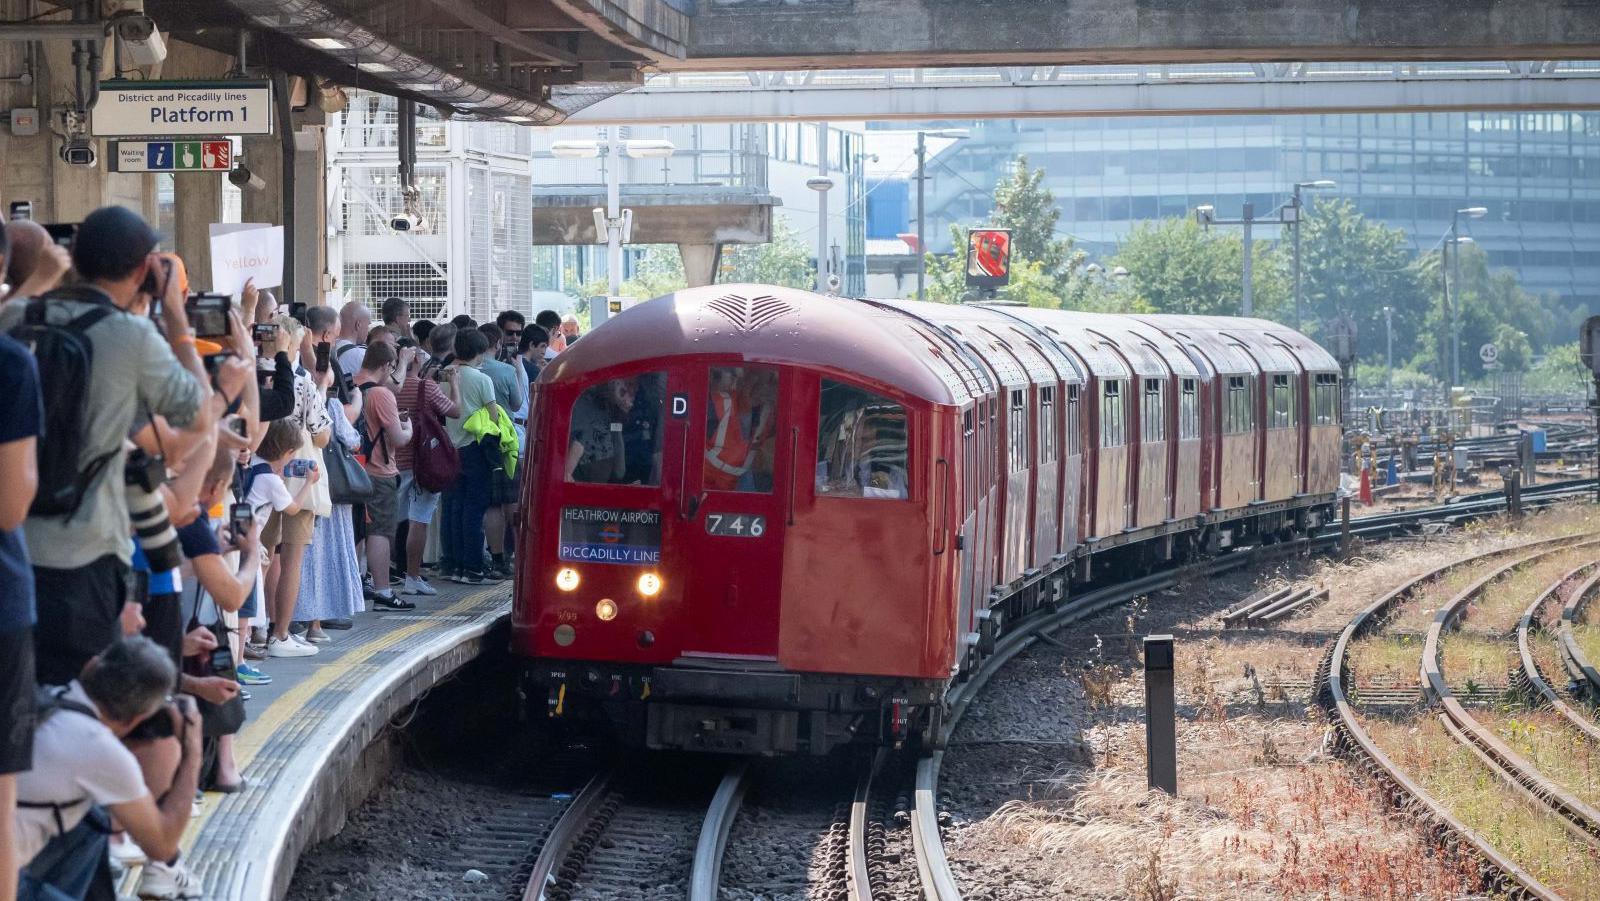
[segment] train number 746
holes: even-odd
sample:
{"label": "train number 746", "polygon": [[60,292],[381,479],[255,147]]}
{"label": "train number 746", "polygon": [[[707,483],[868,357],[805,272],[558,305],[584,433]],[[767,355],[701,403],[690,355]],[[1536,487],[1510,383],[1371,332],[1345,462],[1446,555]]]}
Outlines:
{"label": "train number 746", "polygon": [[766,530],[766,520],[764,516],[748,515],[716,514],[712,513],[706,516],[706,528],[708,533],[715,536],[759,538],[763,536]]}

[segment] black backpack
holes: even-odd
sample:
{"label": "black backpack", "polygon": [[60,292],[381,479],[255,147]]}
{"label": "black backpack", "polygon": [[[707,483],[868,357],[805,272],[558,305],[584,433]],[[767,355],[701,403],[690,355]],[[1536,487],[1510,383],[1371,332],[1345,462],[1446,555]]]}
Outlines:
{"label": "black backpack", "polygon": [[[41,384],[51,386],[43,395],[45,416],[37,446],[38,466],[38,488],[29,515],[72,517],[80,508],[89,488],[120,449],[121,444],[81,465],[94,349],[86,331],[118,309],[97,292],[66,289],[28,300],[22,323],[12,328],[9,335],[26,346],[35,357]],[[91,308],[70,318],[58,302],[67,300],[90,304]]]}

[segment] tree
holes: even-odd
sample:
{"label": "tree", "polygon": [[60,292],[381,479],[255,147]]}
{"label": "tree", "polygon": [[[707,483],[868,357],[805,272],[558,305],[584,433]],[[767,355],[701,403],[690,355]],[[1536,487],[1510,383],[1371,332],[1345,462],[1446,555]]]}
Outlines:
{"label": "tree", "polygon": [[[1230,230],[1204,230],[1191,218],[1174,218],[1135,226],[1108,265],[1120,265],[1129,271],[1128,281],[1135,296],[1155,312],[1237,316],[1241,311],[1243,288],[1243,243],[1241,234]],[[1289,295],[1289,281],[1277,251],[1263,241],[1255,243],[1253,255],[1254,315],[1281,320]]]}
{"label": "tree", "polygon": [[1500,369],[1509,372],[1526,372],[1531,361],[1532,349],[1527,335],[1514,326],[1503,323],[1496,327],[1493,336],[1493,342],[1498,353],[1496,362]]}
{"label": "tree", "polygon": [[1362,359],[1380,363],[1386,358],[1385,306],[1392,308],[1395,359],[1406,360],[1415,355],[1417,338],[1425,320],[1431,298],[1409,248],[1405,232],[1365,218],[1349,200],[1338,199],[1315,204],[1302,222],[1302,292],[1306,314],[1301,328],[1311,336],[1326,338],[1328,325],[1340,316],[1349,316],[1357,326],[1357,348]]}
{"label": "tree", "polygon": [[[1477,245],[1459,245],[1461,256],[1458,270],[1452,261],[1450,300],[1459,308],[1460,360],[1463,381],[1483,374],[1478,350],[1483,344],[1494,342],[1501,326],[1507,326],[1525,336],[1530,356],[1554,341],[1567,339],[1572,333],[1565,325],[1569,318],[1553,298],[1536,296],[1524,290],[1511,270],[1491,270],[1486,254]],[[1430,304],[1413,365],[1448,376],[1450,336],[1448,308],[1444,302],[1440,254],[1432,253],[1418,264],[1425,284],[1429,287]]]}
{"label": "tree", "polygon": [[755,245],[729,245],[724,247],[718,281],[769,284],[802,289],[811,288],[815,282],[815,273],[811,259],[811,250],[784,220],[778,219],[773,222],[773,237],[770,243]]}
{"label": "tree", "polygon": [[1583,363],[1575,340],[1551,346],[1545,356],[1535,365],[1525,378],[1524,387],[1530,394],[1557,394],[1584,396],[1593,382],[1593,376]]}

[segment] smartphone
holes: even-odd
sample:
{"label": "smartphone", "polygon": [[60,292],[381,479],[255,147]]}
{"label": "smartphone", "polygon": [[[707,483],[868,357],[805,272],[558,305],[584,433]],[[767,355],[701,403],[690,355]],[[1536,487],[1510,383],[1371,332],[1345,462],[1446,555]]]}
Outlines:
{"label": "smartphone", "polygon": [[318,372],[326,372],[330,367],[331,345],[327,342],[319,342],[314,346],[315,362],[315,367]]}
{"label": "smartphone", "polygon": [[236,543],[240,542],[254,527],[254,514],[250,504],[242,502],[237,502],[231,505],[229,513],[229,527]]}
{"label": "smartphone", "polygon": [[210,652],[210,665],[211,675],[232,679],[237,677],[233,655],[229,644],[225,641]]}
{"label": "smartphone", "polygon": [[276,340],[279,328],[277,324],[273,323],[265,323],[253,325],[252,335],[253,341],[258,344],[263,342]]}
{"label": "smartphone", "polygon": [[306,316],[307,304],[304,302],[290,302],[288,311],[289,315],[303,325],[306,323]]}
{"label": "smartphone", "polygon": [[196,336],[200,338],[225,338],[229,333],[229,317],[231,310],[232,299],[229,295],[203,293],[189,296],[185,303],[185,309],[189,323],[195,330]]}

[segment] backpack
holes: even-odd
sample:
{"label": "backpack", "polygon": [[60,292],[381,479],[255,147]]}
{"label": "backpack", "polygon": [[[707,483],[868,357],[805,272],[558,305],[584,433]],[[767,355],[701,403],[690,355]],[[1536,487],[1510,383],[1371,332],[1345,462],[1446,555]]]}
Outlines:
{"label": "backpack", "polygon": [[382,387],[375,382],[370,382],[359,386],[363,402],[363,407],[356,427],[361,439],[359,453],[364,460],[371,460],[373,451],[379,447],[387,447],[387,436],[381,432],[375,437],[369,434],[370,429],[366,406],[368,393],[371,389]]}
{"label": "backpack", "polygon": [[446,430],[442,419],[420,402],[424,386],[418,385],[418,410],[413,411],[411,448],[413,455],[413,477],[416,485],[426,491],[438,493],[452,487],[460,475],[461,465],[459,454]]}
{"label": "backpack", "polygon": [[[70,289],[28,300],[23,319],[9,334],[29,349],[38,365],[40,384],[50,387],[44,394],[45,415],[37,445],[38,487],[29,515],[72,517],[79,510],[90,487],[121,448],[121,444],[79,465],[83,455],[94,347],[86,332],[107,316],[120,311],[97,293]],[[69,300],[92,304],[90,309],[69,319],[53,300]]]}
{"label": "backpack", "polygon": [[[66,711],[85,716],[98,723],[100,718],[94,710],[65,696],[68,690],[66,686],[36,686],[34,692],[36,717],[35,729],[57,712]],[[67,834],[62,810],[91,802],[90,798],[86,795],[67,801],[30,801],[18,799],[16,803],[19,808],[52,811],[58,837]],[[109,823],[103,831],[110,833]]]}

